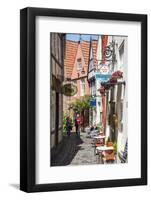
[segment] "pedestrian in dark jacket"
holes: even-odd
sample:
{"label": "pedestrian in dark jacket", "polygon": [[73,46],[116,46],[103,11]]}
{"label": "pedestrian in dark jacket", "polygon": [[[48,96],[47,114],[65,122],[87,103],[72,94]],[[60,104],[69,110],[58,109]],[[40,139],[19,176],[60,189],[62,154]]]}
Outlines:
{"label": "pedestrian in dark jacket", "polygon": [[66,120],[66,127],[67,135],[70,136],[72,128],[71,120],[70,117],[67,117]]}

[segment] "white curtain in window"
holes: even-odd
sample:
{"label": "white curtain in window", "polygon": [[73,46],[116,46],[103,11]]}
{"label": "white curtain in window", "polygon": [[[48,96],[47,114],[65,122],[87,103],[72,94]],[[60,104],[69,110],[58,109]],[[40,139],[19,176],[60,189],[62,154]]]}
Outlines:
{"label": "white curtain in window", "polygon": [[84,96],[85,94],[85,79],[81,79],[80,82],[80,96]]}

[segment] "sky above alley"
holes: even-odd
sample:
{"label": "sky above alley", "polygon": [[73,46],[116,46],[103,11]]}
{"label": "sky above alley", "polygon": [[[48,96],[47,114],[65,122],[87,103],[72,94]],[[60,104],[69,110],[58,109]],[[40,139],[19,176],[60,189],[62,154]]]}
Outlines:
{"label": "sky above alley", "polygon": [[75,41],[79,41],[81,37],[81,40],[90,41],[90,39],[94,39],[97,40],[98,38],[98,36],[97,35],[83,34],[73,34],[70,33],[66,34],[66,39],[69,40]]}

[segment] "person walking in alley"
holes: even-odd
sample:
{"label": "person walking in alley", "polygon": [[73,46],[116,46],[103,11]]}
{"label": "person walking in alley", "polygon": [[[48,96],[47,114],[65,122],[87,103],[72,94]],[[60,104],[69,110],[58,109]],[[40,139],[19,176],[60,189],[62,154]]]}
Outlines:
{"label": "person walking in alley", "polygon": [[66,125],[67,135],[70,136],[72,128],[72,125],[70,117],[67,117],[66,120]]}
{"label": "person walking in alley", "polygon": [[78,135],[80,138],[80,129],[81,123],[81,119],[79,115],[78,113],[75,119],[75,124],[77,137]]}

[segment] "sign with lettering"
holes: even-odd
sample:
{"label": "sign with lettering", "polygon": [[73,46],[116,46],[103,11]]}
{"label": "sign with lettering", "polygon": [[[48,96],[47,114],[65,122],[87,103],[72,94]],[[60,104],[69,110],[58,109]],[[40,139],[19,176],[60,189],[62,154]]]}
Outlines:
{"label": "sign with lettering", "polygon": [[99,67],[99,71],[96,71],[95,76],[96,80],[98,80],[102,82],[106,82],[111,78],[111,74],[109,66],[106,64],[100,64]]}
{"label": "sign with lettering", "polygon": [[95,74],[96,81],[97,80],[98,80],[102,82],[106,82],[111,78],[111,74],[102,74],[98,72]]}

